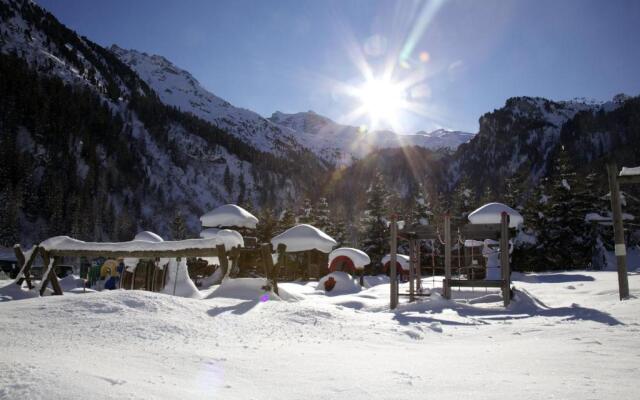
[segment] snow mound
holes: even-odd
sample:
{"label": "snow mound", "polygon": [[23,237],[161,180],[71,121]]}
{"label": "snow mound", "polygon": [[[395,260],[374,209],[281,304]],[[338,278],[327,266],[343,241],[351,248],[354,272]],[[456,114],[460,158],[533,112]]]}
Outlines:
{"label": "snow mound", "polygon": [[153,232],[149,231],[142,231],[135,235],[134,240],[135,241],[146,241],[159,243],[164,241],[164,239],[160,236]]}
{"label": "snow mound", "polygon": [[59,282],[63,292],[69,292],[77,288],[83,288],[85,281],[81,278],[75,275],[69,275],[60,279]]}
{"label": "snow mound", "polygon": [[339,248],[332,251],[329,256],[329,265],[338,257],[342,256],[347,257],[352,261],[356,269],[362,269],[371,262],[370,257],[364,252],[360,250],[352,248]]}
{"label": "snow mound", "polygon": [[251,229],[255,229],[259,219],[244,209],[234,204],[228,204],[219,207],[199,217],[203,227],[219,228],[222,227],[242,227]]}
{"label": "snow mound", "polygon": [[[340,271],[336,271],[329,274],[321,278],[318,282],[316,289],[326,294],[331,296],[357,293],[361,291],[361,287],[354,278],[350,275],[344,272]],[[335,285],[331,291],[325,291],[325,283],[328,279],[332,278],[336,281]]]}
{"label": "snow mound", "polygon": [[241,246],[244,246],[244,241],[242,235],[238,232],[234,230],[227,229],[211,228],[206,228],[200,232],[200,237],[204,239],[212,239],[216,238],[222,241],[228,240],[229,241],[234,241],[241,244]]}
{"label": "snow mound", "polygon": [[316,249],[324,253],[330,253],[333,247],[337,245],[336,241],[324,232],[310,225],[304,224],[300,224],[289,229],[273,238],[271,242],[275,250],[279,244],[285,244],[287,252],[296,252]]}
{"label": "snow mound", "polygon": [[37,290],[30,290],[21,287],[14,283],[11,283],[3,287],[0,287],[0,302],[8,301],[13,300],[19,300],[31,298],[39,297]]}
{"label": "snow mound", "polygon": [[368,289],[378,285],[385,284],[389,284],[390,280],[388,276],[383,274],[379,275],[371,276],[365,276],[363,277],[363,281],[364,287]]}
{"label": "snow mound", "polygon": [[186,258],[182,258],[180,262],[176,261],[176,259],[172,259],[169,261],[167,273],[167,281],[163,290],[162,293],[168,294],[181,297],[199,299],[203,297],[189,276],[186,262]]}
{"label": "snow mound", "polygon": [[229,298],[247,300],[265,301],[271,299],[276,299],[277,295],[270,290],[268,291],[264,289],[269,285],[265,278],[236,278],[234,279],[225,279],[218,288],[213,291],[207,298]]}
{"label": "snow mound", "polygon": [[[409,271],[410,259],[409,255],[397,254],[397,262],[400,266],[403,271]],[[381,261],[383,265],[385,265],[390,262],[391,258],[389,254],[388,254],[383,257]]]}
{"label": "snow mound", "polygon": [[468,218],[471,224],[499,224],[501,221],[501,214],[505,211],[510,217],[509,227],[514,228],[523,223],[525,221],[519,212],[504,204],[500,203],[489,203],[482,206],[469,214]]}

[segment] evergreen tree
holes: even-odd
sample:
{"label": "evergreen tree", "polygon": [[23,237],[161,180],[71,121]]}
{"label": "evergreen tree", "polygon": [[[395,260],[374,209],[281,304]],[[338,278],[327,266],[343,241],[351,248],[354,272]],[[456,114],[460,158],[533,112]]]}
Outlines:
{"label": "evergreen tree", "polygon": [[467,177],[466,176],[461,179],[452,195],[451,216],[459,221],[465,221],[469,213],[475,209],[476,200],[476,196],[475,192],[471,186]]}
{"label": "evergreen tree", "polygon": [[367,192],[367,209],[363,218],[364,232],[363,249],[370,257],[373,264],[379,263],[384,255],[389,251],[389,240],[387,224],[388,202],[389,194],[387,190],[381,174],[377,173],[372,184]]}
{"label": "evergreen tree", "polygon": [[182,213],[178,210],[175,214],[174,218],[171,225],[171,231],[173,240],[182,240],[186,239],[187,234],[186,229],[186,224]]}
{"label": "evergreen tree", "polygon": [[310,199],[305,198],[302,205],[299,209],[296,217],[298,224],[309,224],[314,225],[315,221],[313,219],[313,208]]}
{"label": "evergreen tree", "polygon": [[224,175],[223,179],[224,185],[227,191],[227,193],[231,194],[233,190],[233,186],[234,182],[233,177],[230,172],[228,164],[225,168]]}
{"label": "evergreen tree", "polygon": [[260,243],[270,243],[271,239],[275,236],[278,225],[278,220],[275,218],[273,210],[267,207],[263,207],[261,211],[258,218],[259,222],[256,227],[256,234],[258,239]]}
{"label": "evergreen tree", "polygon": [[238,183],[239,193],[238,191],[237,204],[240,204],[238,205],[244,204],[247,199],[246,196],[246,187],[244,173],[241,172],[239,178]]}
{"label": "evergreen tree", "polygon": [[311,212],[311,219],[315,227],[325,232],[331,231],[331,225],[329,205],[326,198],[321,197],[312,209]]}
{"label": "evergreen tree", "polygon": [[278,233],[284,232],[286,230],[296,225],[296,220],[295,215],[292,209],[288,207],[284,211],[278,223]]}
{"label": "evergreen tree", "polygon": [[421,183],[419,183],[416,191],[412,205],[412,211],[410,219],[411,223],[417,223],[423,225],[428,225],[432,223],[433,214],[431,211],[432,205],[429,199],[429,195]]}

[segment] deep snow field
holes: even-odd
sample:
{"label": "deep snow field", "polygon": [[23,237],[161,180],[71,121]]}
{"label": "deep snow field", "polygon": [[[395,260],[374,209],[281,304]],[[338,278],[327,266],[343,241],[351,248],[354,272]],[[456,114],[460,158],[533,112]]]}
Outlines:
{"label": "deep snow field", "polygon": [[[182,399],[491,399],[495,398],[530,399],[636,399],[640,364],[640,286],[640,274],[630,272],[629,281],[634,299],[618,301],[616,272],[574,272],[530,275],[513,274],[517,297],[505,311],[496,290],[454,291],[457,301],[443,300],[437,292],[413,304],[402,304],[393,312],[388,307],[389,284],[385,283],[357,292],[358,287],[339,280],[336,290],[346,294],[327,295],[314,289],[317,284],[281,283],[281,300],[261,292],[261,281],[236,279],[206,293],[209,298],[197,300],[139,291],[117,291],[35,298],[0,303],[0,399],[138,399],[159,398]],[[424,280],[425,288],[433,285],[430,277]]]}

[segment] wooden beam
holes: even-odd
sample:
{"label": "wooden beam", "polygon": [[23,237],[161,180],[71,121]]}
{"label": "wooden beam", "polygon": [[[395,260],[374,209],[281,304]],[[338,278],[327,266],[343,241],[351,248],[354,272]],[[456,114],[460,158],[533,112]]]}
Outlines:
{"label": "wooden beam", "polygon": [[418,240],[415,241],[416,251],[416,261],[417,259],[416,268],[416,281],[417,283],[416,288],[419,293],[423,292],[422,291],[422,286],[421,265],[421,245],[420,247],[421,242]]}
{"label": "wooden beam", "polygon": [[509,233],[508,229],[509,225],[509,216],[507,212],[502,212],[501,217],[500,250],[501,276],[503,284],[502,289],[503,302],[506,308],[509,304],[511,299],[510,282],[509,248]]}
{"label": "wooden beam", "polygon": [[614,238],[615,246],[615,252],[617,265],[619,289],[619,294],[620,300],[629,299],[629,291],[626,261],[626,250],[624,238],[624,231],[619,185],[617,180],[618,170],[615,162],[611,162],[607,164],[608,177],[610,190],[610,199],[613,217]]}
{"label": "wooden beam", "polygon": [[640,175],[629,175],[625,176],[618,176],[617,179],[619,185],[622,184],[629,184],[640,183]]}
{"label": "wooden beam", "polygon": [[428,225],[424,225],[414,224],[410,226],[405,226],[404,229],[400,230],[398,234],[404,237],[411,239],[435,239],[439,236],[437,230],[434,226]]}
{"label": "wooden beam", "polygon": [[456,279],[449,279],[448,282],[449,286],[468,287],[487,287],[504,288],[504,280],[478,280]]}
{"label": "wooden beam", "polygon": [[[31,254],[28,260],[22,264],[21,268],[18,274],[18,278],[15,282],[19,287],[26,280],[29,289],[33,289],[33,285],[31,281],[30,270],[34,261],[39,253],[39,248],[34,248],[31,252]],[[25,258],[24,254],[21,249],[20,244],[14,246],[14,251],[18,260]]]}
{"label": "wooden beam", "polygon": [[203,257],[213,257],[218,256],[218,250],[221,245],[219,245],[215,248],[201,248],[174,250],[138,250],[130,251],[120,250],[116,251],[94,250],[61,250],[53,249],[47,252],[53,257],[87,257],[91,258],[96,257],[115,258],[143,258],[152,259],[156,258]]}
{"label": "wooden beam", "polygon": [[467,224],[460,227],[461,236],[465,239],[481,240],[488,239],[492,239],[496,240],[499,239],[501,231],[501,224]]}
{"label": "wooden beam", "polygon": [[451,218],[449,213],[447,212],[444,217],[444,224],[445,246],[445,279],[443,282],[443,294],[445,298],[450,299],[451,297],[451,286],[450,284],[452,272],[451,269],[451,251],[452,247],[451,234]]}
{"label": "wooden beam", "polygon": [[397,270],[397,218],[395,214],[391,215],[390,234],[391,235],[390,242],[390,309],[396,309],[398,302]]}

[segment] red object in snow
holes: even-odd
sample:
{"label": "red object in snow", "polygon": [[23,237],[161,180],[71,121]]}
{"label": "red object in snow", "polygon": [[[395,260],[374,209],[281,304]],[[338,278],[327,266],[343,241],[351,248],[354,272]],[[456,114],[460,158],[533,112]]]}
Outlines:
{"label": "red object in snow", "polygon": [[326,291],[330,291],[334,288],[336,284],[336,280],[332,277],[330,277],[324,282],[324,286]]}
{"label": "red object in snow", "polygon": [[339,271],[343,271],[355,276],[356,270],[355,266],[353,262],[350,257],[344,256],[337,256],[331,263],[329,267],[329,271],[332,272]]}

